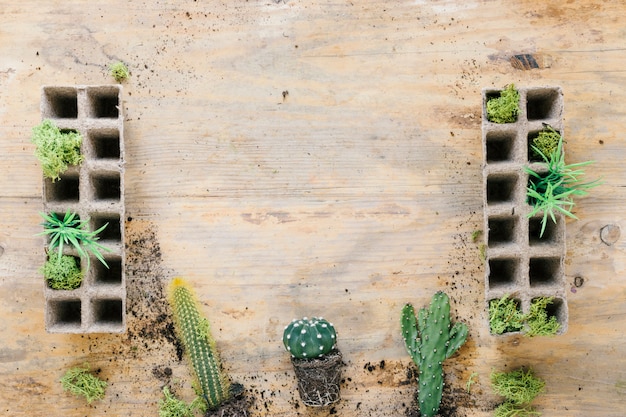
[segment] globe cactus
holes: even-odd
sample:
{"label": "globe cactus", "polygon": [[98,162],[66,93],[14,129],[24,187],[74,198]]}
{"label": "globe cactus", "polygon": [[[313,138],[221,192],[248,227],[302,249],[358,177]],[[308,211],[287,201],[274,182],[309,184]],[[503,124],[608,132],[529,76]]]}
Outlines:
{"label": "globe cactus", "polygon": [[290,324],[285,327],[283,337],[283,342],[286,349],[295,359],[310,359],[319,358],[331,352],[336,346],[336,332],[332,324],[320,317],[315,317],[309,318],[305,317],[299,320],[295,318]]}

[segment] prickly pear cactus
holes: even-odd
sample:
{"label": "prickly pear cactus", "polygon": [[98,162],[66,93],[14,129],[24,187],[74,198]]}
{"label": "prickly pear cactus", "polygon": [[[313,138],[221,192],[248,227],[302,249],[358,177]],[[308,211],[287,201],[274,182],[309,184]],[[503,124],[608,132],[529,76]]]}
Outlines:
{"label": "prickly pear cactus", "polygon": [[301,359],[308,359],[319,358],[333,350],[336,346],[336,332],[332,324],[322,318],[313,317],[309,319],[305,317],[299,320],[295,319],[285,327],[283,337],[283,342],[286,349],[294,358]]}
{"label": "prickly pear cactus", "polygon": [[200,315],[197,302],[186,282],[181,278],[174,278],[169,287],[169,301],[171,306],[178,336],[184,346],[193,367],[196,378],[196,384],[200,389],[201,394],[206,402],[209,409],[216,409],[230,397],[230,381],[221,368],[217,350],[213,339],[211,335],[208,320]]}
{"label": "prickly pear cactus", "polygon": [[464,323],[457,323],[452,326],[450,320],[450,306],[448,297],[445,293],[440,291],[433,296],[429,307],[420,309],[417,319],[412,304],[406,304],[402,310],[401,325],[406,348],[419,370],[418,382],[420,387],[418,395],[420,411],[423,417],[432,417],[437,414],[441,401],[444,382],[442,365],[443,361],[453,355],[467,339],[468,329]]}

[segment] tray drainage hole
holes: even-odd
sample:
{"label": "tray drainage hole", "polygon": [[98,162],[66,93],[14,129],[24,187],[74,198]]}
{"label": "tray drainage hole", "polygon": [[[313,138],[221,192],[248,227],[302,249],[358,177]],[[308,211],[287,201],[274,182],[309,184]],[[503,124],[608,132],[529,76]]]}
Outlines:
{"label": "tray drainage hole", "polygon": [[78,108],[77,91],[75,88],[67,87],[48,87],[44,89],[44,117],[49,118],[59,118],[76,119],[78,116]]}
{"label": "tray drainage hole", "polygon": [[61,301],[51,301],[49,307],[50,317],[52,325],[76,325],[80,326],[81,322],[81,300],[63,300]]}
{"label": "tray drainage hole", "polygon": [[557,223],[554,223],[549,217],[546,221],[545,228],[542,236],[541,234],[542,222],[542,217],[533,217],[529,219],[529,243],[531,246],[543,244],[551,244],[559,242],[559,228],[562,221],[561,216],[556,216]]}
{"label": "tray drainage hole", "polygon": [[489,176],[487,179],[487,203],[490,204],[508,202],[513,201],[515,194],[515,190],[517,183],[517,177],[512,175],[506,176],[498,175],[500,176]]}
{"label": "tray drainage hole", "polygon": [[119,173],[99,173],[92,176],[91,180],[95,199],[100,200],[120,200],[121,196],[121,182]]}
{"label": "tray drainage hole", "polygon": [[118,118],[119,114],[119,90],[114,87],[112,88],[100,88],[88,90],[88,97],[90,112],[90,116],[96,118]]}
{"label": "tray drainage hole", "polygon": [[118,324],[122,322],[122,300],[108,299],[101,299],[99,300],[94,300],[93,302],[94,322],[100,324]]}
{"label": "tray drainage hole", "polygon": [[508,286],[515,283],[520,260],[512,258],[499,258],[497,259],[490,259],[488,263],[489,265],[489,284],[490,288],[495,288]]}
{"label": "tray drainage hole", "polygon": [[97,230],[106,224],[108,224],[103,231],[98,235],[101,242],[106,240],[120,242],[121,240],[121,227],[120,218],[119,214],[114,213],[112,214],[105,214],[100,213],[91,215],[92,230]]}
{"label": "tray drainage hole", "polygon": [[108,270],[103,264],[96,260],[92,260],[92,264],[94,267],[94,281],[96,285],[114,285],[118,286],[122,284],[122,260],[118,257],[109,257],[105,256],[105,259],[109,267]]}
{"label": "tray drainage hole", "polygon": [[486,157],[488,163],[495,162],[509,161],[513,159],[513,146],[516,137],[515,132],[489,132],[486,137]]}
{"label": "tray drainage hole", "polygon": [[527,92],[527,116],[528,120],[544,120],[558,117],[560,112],[559,113],[558,103],[559,91],[556,89],[543,88],[539,89],[532,89]]}
{"label": "tray drainage hole", "polygon": [[[551,303],[546,306],[546,312],[548,316],[548,320],[551,317],[555,317],[561,326],[565,325],[566,320],[566,316],[565,305],[564,301],[560,298],[554,297]],[[537,299],[535,298],[531,299],[531,304]]]}
{"label": "tray drainage hole", "polygon": [[488,231],[488,244],[490,247],[494,245],[506,243],[511,243],[515,241],[515,236],[517,227],[517,219],[514,217],[507,217],[505,218],[489,218],[488,223],[489,230]]}
{"label": "tray drainage hole", "polygon": [[115,128],[110,130],[105,130],[93,131],[89,133],[89,136],[94,154],[95,158],[100,159],[110,159],[119,160],[121,156],[119,131]]}
{"label": "tray drainage hole", "polygon": [[61,175],[59,180],[54,182],[48,178],[44,179],[44,192],[48,202],[79,202],[79,179],[78,175]]}
{"label": "tray drainage hole", "polygon": [[561,259],[557,257],[553,258],[531,258],[529,264],[529,270],[530,286],[533,287],[551,285],[557,283],[560,276],[561,268]]}

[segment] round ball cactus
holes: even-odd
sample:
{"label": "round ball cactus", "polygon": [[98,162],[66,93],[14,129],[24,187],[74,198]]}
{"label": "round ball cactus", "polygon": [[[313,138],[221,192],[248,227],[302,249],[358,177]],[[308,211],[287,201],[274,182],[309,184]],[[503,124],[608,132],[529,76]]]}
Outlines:
{"label": "round ball cactus", "polygon": [[336,345],[336,332],[332,324],[320,317],[313,317],[309,319],[305,317],[299,320],[295,319],[285,327],[283,337],[283,342],[286,349],[294,358],[301,359],[309,359],[318,358],[332,351]]}

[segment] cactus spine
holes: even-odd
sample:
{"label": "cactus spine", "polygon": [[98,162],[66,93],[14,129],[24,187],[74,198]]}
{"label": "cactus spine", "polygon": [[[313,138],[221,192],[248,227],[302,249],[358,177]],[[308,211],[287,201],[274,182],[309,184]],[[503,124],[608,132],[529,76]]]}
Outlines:
{"label": "cactus spine", "polygon": [[169,299],[173,312],[174,320],[179,337],[191,362],[195,375],[197,385],[209,409],[215,409],[229,399],[230,391],[230,383],[227,376],[222,371],[215,343],[211,335],[208,320],[200,316],[197,302],[190,288],[182,278],[174,278],[169,287]]}
{"label": "cactus spine", "polygon": [[448,297],[445,293],[440,291],[433,295],[429,308],[421,308],[416,319],[414,308],[411,304],[406,304],[402,311],[401,322],[402,332],[407,351],[419,369],[418,381],[419,385],[418,397],[420,410],[423,417],[432,417],[436,415],[439,409],[444,384],[442,362],[454,354],[466,340],[468,333],[468,327],[462,323],[457,323],[452,326],[450,320],[450,306]]}
{"label": "cactus spine", "polygon": [[283,342],[286,349],[294,358],[301,359],[311,359],[318,358],[332,351],[336,346],[336,332],[332,324],[322,318],[313,317],[309,319],[306,317],[300,320],[294,319],[290,324],[285,327],[283,337]]}

